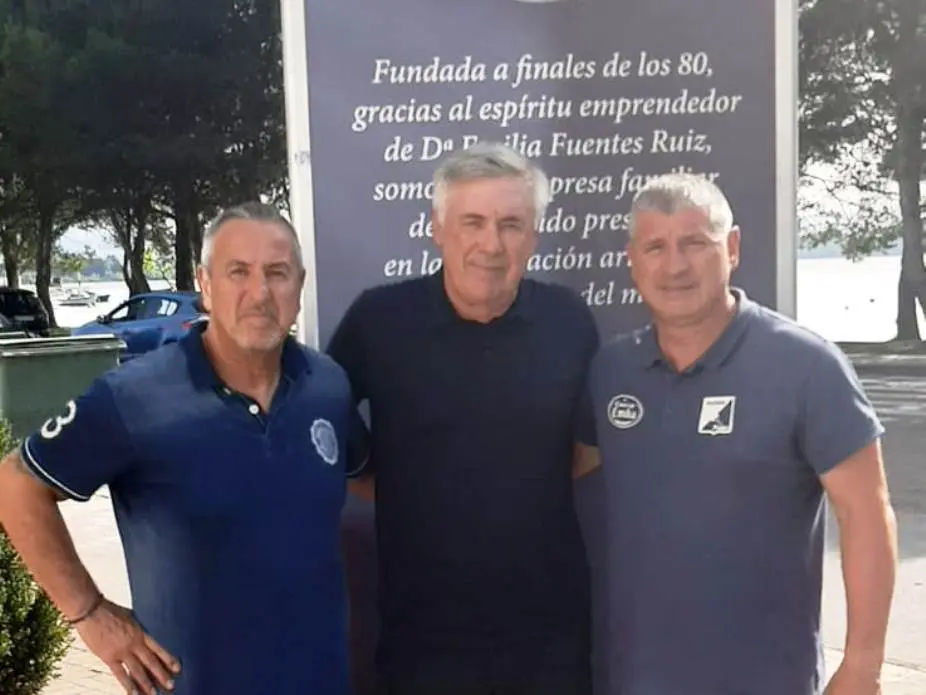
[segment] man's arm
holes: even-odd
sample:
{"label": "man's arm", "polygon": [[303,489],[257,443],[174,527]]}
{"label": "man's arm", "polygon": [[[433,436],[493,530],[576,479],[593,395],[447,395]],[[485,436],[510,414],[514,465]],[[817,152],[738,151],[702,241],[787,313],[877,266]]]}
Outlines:
{"label": "man's arm", "polygon": [[823,475],[821,479],[839,524],[842,565],[848,613],[844,664],[853,671],[877,677],[885,657],[885,639],[893,594],[897,556],[896,522],[889,496],[880,443],[877,439]]}
{"label": "man's arm", "polygon": [[597,428],[594,407],[593,376],[595,369],[595,358],[599,350],[600,342],[597,329],[589,314],[590,321],[586,372],[574,417],[574,425],[575,439],[572,470],[573,479],[577,479],[584,476],[598,468],[601,464],[598,446]]}
{"label": "man's arm", "polygon": [[58,508],[58,502],[67,499],[88,501],[97,489],[110,481],[126,467],[131,456],[131,448],[111,391],[105,379],[96,380],[85,393],[65,406],[62,413],[51,418],[40,428],[24,440],[18,450],[8,453],[0,464],[0,521],[11,541],[38,582],[67,618],[77,618],[98,599],[99,591],[80,561]]}
{"label": "man's arm", "polygon": [[581,442],[577,442],[574,447],[573,470],[573,478],[577,479],[593,471],[600,466],[601,462],[598,448]]}
{"label": "man's arm", "polygon": [[24,464],[18,451],[12,451],[0,463],[0,522],[14,546],[35,578],[66,618],[74,619],[84,614],[94,604],[100,592],[77,555],[73,542],[58,508],[58,501],[66,498],[38,479]]}
{"label": "man's arm", "polygon": [[366,501],[371,502],[375,501],[375,477],[371,474],[351,479],[348,483],[348,491],[352,494]]}
{"label": "man's arm", "polygon": [[370,432],[356,407],[351,414],[351,422],[349,426],[348,443],[348,492],[370,502],[375,501],[375,486],[372,472],[373,468],[370,458]]}
{"label": "man's arm", "polygon": [[805,459],[817,474],[831,502],[840,527],[843,572],[847,603],[846,650],[842,666],[834,676],[829,692],[841,693],[845,687],[858,689],[850,692],[875,692],[884,656],[886,633],[892,598],[897,557],[895,517],[890,502],[880,444],[884,429],[848,358],[836,346],[826,346],[810,371],[805,388],[799,443]]}
{"label": "man's arm", "polygon": [[179,672],[179,662],[141,629],[130,611],[105,600],[80,560],[58,508],[60,499],[89,500],[96,490],[116,479],[135,462],[134,449],[111,390],[105,379],[100,377],[81,396],[68,404],[64,414],[48,420],[43,427],[26,439],[19,450],[8,454],[0,464],[0,521],[10,540],[37,581],[68,620],[73,623],[87,647],[106,664],[127,692],[155,692],[153,683],[157,682],[163,689],[172,690],[172,674]]}
{"label": "man's arm", "polygon": [[[326,350],[327,354],[344,369],[349,380],[355,406],[358,406],[370,397],[366,375],[368,347],[364,342],[365,315],[368,311],[369,291],[363,291],[350,305],[333,333]],[[375,489],[370,432],[358,411],[353,413],[350,425],[348,449],[350,453],[348,491],[366,501],[375,501]]]}

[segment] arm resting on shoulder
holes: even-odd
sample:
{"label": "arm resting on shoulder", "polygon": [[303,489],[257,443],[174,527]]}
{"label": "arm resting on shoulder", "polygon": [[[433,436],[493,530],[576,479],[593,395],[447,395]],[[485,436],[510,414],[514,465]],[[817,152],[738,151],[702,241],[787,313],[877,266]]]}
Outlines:
{"label": "arm resting on shoulder", "polygon": [[578,442],[574,446],[573,469],[573,478],[577,479],[591,472],[600,466],[600,457],[598,448]]}
{"label": "arm resting on shoulder", "polygon": [[67,618],[76,618],[89,608],[99,595],[99,591],[79,558],[57,504],[63,497],[41,481],[25,466],[18,451],[14,450],[0,462],[0,522],[11,542],[38,583]]}
{"label": "arm resting on shoulder", "polygon": [[879,673],[885,657],[885,640],[894,587],[897,556],[896,521],[890,500],[884,469],[880,440],[876,439],[822,476],[822,483],[833,507],[839,526],[843,573],[847,605],[847,633],[844,663],[864,672]]}

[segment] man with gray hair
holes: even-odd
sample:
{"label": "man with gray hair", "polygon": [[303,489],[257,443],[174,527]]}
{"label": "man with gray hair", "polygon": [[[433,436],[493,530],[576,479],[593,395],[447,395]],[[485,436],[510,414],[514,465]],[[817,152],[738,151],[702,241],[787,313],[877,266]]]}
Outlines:
{"label": "man with gray hair", "polygon": [[584,469],[603,465],[608,520],[611,687],[619,695],[818,695],[824,688],[819,627],[825,494],[839,520],[848,612],[845,658],[826,688],[827,695],[877,695],[896,564],[895,520],[889,500],[880,445],[882,427],[848,360],[834,345],[748,298],[730,279],[740,260],[740,233],[723,192],[702,177],[674,174],[654,179],[638,192],[632,205],[629,250],[633,280],[652,314],[652,325],[602,346],[591,367],[589,380],[597,431],[584,440]]}
{"label": "man with gray hair", "polygon": [[[198,277],[209,319],[176,343],[160,348],[99,377],[87,391],[69,403],[0,464],[0,521],[31,571],[92,652],[100,658],[129,693],[173,692],[177,695],[228,695],[238,693],[348,695],[346,607],[340,561],[340,518],[348,473],[364,455],[348,446],[348,431],[357,417],[345,372],[327,357],[297,344],[287,333],[298,312],[305,275],[295,230],[272,206],[250,203],[225,210],[206,231]],[[87,501],[100,487],[108,485],[124,549],[132,596],[132,611],[106,600],[79,559],[56,505],[63,500]]]}
{"label": "man with gray hair", "polygon": [[578,295],[563,287],[523,278],[550,194],[545,174],[512,149],[490,142],[454,152],[436,169],[432,219],[434,241],[441,253],[442,269],[436,274],[363,291],[348,310],[330,342],[329,353],[346,369],[356,398],[369,404],[371,423],[371,459],[360,485],[362,494],[375,495],[381,630],[377,662],[384,692],[390,695],[491,695],[589,695],[590,689],[589,572],[572,495],[573,450],[582,424],[579,405],[588,364],[599,343],[592,313]]}

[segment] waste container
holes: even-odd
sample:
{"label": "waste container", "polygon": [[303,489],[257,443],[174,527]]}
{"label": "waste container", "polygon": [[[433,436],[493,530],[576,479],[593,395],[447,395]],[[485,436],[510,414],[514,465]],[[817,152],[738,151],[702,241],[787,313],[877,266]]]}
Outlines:
{"label": "waste container", "polygon": [[96,377],[118,366],[120,351],[125,347],[124,343],[113,335],[104,334],[85,336],[69,336],[49,338],[0,338],[0,413],[10,424],[15,438],[22,438],[38,428],[49,418],[64,411],[66,404],[86,389]]}

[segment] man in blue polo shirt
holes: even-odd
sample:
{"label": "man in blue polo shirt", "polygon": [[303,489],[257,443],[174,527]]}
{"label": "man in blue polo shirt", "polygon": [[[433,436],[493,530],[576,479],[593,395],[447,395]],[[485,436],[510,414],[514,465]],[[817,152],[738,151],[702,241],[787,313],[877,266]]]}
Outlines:
{"label": "man in blue polo shirt", "polygon": [[[354,410],[347,377],[333,361],[298,344],[287,335],[298,311],[304,278],[299,242],[292,227],[271,207],[248,203],[224,212],[205,233],[199,278],[209,317],[208,326],[100,377],[0,464],[0,520],[29,568],[93,652],[104,661],[128,692],[153,693],[156,687],[182,695],[347,695],[345,606],[339,551],[339,521],[345,494],[347,432]],[[103,485],[108,485],[125,551],[133,605],[132,612],[105,600],[78,558],[56,505],[60,499],[87,500]]]}
{"label": "man in blue polo shirt", "polygon": [[727,200],[716,186],[697,176],[671,175],[655,179],[637,194],[632,206],[629,251],[634,281],[653,315],[653,325],[604,345],[593,362],[589,378],[598,430],[584,432],[588,465],[593,465],[597,444],[604,475],[608,510],[611,686],[619,695],[815,695],[823,690],[819,628],[825,493],[839,520],[848,611],[845,657],[826,689],[827,695],[877,695],[896,561],[895,520],[889,501],[879,441],[883,429],[849,362],[836,347],[780,315],[753,302],[729,282],[739,260],[740,238]]}
{"label": "man in blue polo shirt", "polygon": [[346,369],[357,398],[369,402],[372,434],[370,467],[364,481],[375,488],[381,634],[377,661],[385,692],[391,695],[586,695],[590,694],[589,573],[573,500],[572,469],[578,408],[588,364],[598,345],[592,314],[579,296],[565,288],[522,278],[549,195],[546,176],[518,153],[499,145],[483,144],[453,153],[435,172],[434,237],[444,263],[439,274],[366,290],[350,307],[330,343],[329,351]]}

